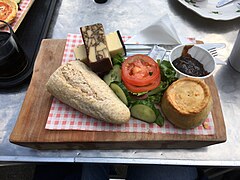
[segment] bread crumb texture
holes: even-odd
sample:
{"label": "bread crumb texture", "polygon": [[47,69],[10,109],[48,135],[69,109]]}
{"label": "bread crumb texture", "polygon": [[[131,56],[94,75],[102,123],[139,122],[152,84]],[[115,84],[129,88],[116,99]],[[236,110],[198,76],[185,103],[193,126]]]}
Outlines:
{"label": "bread crumb texture", "polygon": [[121,124],[127,122],[130,118],[130,112],[127,106],[121,101],[104,81],[92,71],[83,63],[79,61],[72,61],[60,67],[52,74],[47,83],[47,90],[54,96],[61,101],[78,110],[85,114],[104,121],[112,123]]}

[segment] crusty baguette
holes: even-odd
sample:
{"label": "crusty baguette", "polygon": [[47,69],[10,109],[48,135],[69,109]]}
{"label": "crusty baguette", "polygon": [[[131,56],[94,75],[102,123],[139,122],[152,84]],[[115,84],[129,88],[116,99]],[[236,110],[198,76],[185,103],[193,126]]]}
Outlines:
{"label": "crusty baguette", "polygon": [[93,117],[97,119],[116,124],[122,124],[127,122],[130,118],[130,112],[128,108],[115,94],[106,83],[93,72],[83,63],[79,61],[72,61],[68,63],[59,67],[50,77],[46,85],[48,91],[59,100],[83,113]]}

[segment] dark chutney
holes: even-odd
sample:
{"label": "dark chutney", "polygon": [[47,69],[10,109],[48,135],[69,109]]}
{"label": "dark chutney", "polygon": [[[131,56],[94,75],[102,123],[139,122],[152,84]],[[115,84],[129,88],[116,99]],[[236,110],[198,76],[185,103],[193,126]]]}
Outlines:
{"label": "dark chutney", "polygon": [[184,48],[181,56],[173,61],[173,65],[180,71],[188,75],[194,76],[196,77],[200,77],[205,76],[209,74],[210,73],[206,71],[203,66],[199,61],[194,58],[193,59],[189,53],[188,55],[188,48],[189,50],[192,46],[192,45],[190,46],[185,46]]}

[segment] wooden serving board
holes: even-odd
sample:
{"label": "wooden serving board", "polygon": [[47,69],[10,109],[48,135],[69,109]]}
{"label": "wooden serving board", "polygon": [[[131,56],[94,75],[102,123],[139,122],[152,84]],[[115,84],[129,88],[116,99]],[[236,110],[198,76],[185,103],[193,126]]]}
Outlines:
{"label": "wooden serving board", "polygon": [[145,133],[132,133],[110,132],[83,131],[77,130],[46,130],[45,127],[52,101],[53,97],[46,90],[45,85],[51,74],[60,66],[65,46],[66,40],[48,40],[43,40],[36,60],[32,78],[24,101],[15,126],[10,136],[10,142],[20,145],[40,149],[119,149],[142,148],[196,148],[210,145],[226,141],[226,133],[225,126],[220,103],[217,89],[213,77],[208,78],[206,81],[210,88],[213,96],[214,106],[212,112],[215,129],[215,135],[181,135],[167,134]]}
{"label": "wooden serving board", "polygon": [[[32,6],[35,0],[27,0],[29,1],[24,0],[23,2],[23,0],[20,2],[19,9],[17,15],[13,21],[14,22],[10,23],[11,26],[14,32],[16,32],[22,22],[30,9]],[[0,28],[0,29],[7,30],[9,29],[5,26],[3,27]],[[23,6],[25,7],[22,7]]]}
{"label": "wooden serving board", "polygon": [[13,28],[14,33],[18,28],[27,14],[33,4],[35,0],[30,0],[30,1],[24,12],[22,14],[14,25]]}

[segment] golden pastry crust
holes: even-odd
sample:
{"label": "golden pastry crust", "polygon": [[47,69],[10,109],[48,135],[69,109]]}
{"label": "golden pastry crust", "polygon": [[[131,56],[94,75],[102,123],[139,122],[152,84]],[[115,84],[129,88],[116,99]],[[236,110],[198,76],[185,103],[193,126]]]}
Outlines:
{"label": "golden pastry crust", "polygon": [[164,94],[161,104],[162,110],[167,119],[175,125],[183,129],[188,129],[193,128],[198,126],[206,119],[208,115],[211,110],[212,104],[212,99],[210,91],[208,86],[202,80],[190,78],[181,78],[175,82],[168,88]]}
{"label": "golden pastry crust", "polygon": [[[18,7],[17,3],[13,0],[0,0],[0,20],[2,20],[10,24],[14,19],[17,15],[18,9]],[[5,25],[5,24],[1,22],[0,23],[0,27],[6,26]]]}

